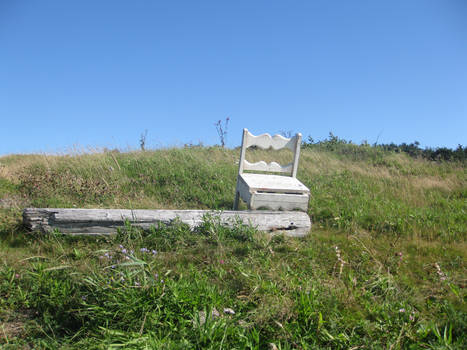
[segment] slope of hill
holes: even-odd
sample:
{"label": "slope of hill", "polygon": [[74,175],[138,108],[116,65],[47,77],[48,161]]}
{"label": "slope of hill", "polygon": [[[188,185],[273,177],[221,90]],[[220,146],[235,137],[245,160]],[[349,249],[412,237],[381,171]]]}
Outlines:
{"label": "slope of hill", "polygon": [[[77,238],[26,233],[21,226],[21,209],[27,206],[47,207],[172,208],[230,209],[233,202],[239,151],[219,148],[187,147],[187,148],[125,153],[115,152],[55,156],[37,155],[13,155],[0,158],[0,284],[0,316],[3,326],[0,343],[35,348],[77,347],[176,348],[350,348],[457,348],[467,345],[464,335],[467,331],[466,296],[467,171],[464,162],[437,162],[411,158],[404,154],[360,148],[341,153],[311,148],[302,150],[298,178],[311,189],[309,214],[313,222],[311,234],[303,239],[264,236],[249,227],[223,228],[208,218],[196,233],[181,225],[169,228],[159,227],[144,233],[129,226],[115,237]],[[269,151],[254,150],[249,154],[252,159],[269,159]],[[287,163],[288,153],[280,153],[280,160]]]}

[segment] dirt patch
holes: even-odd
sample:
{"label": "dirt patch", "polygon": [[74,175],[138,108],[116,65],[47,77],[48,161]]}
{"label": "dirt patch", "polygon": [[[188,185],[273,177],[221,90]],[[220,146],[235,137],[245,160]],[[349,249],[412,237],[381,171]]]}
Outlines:
{"label": "dirt patch", "polygon": [[19,336],[23,333],[24,329],[24,323],[22,322],[17,322],[14,321],[10,322],[5,322],[1,324],[0,340],[4,340],[18,337]]}
{"label": "dirt patch", "polygon": [[29,310],[25,310],[20,312],[4,315],[0,319],[0,344],[5,341],[20,337],[24,334],[25,330],[25,324],[33,318],[33,312]]}

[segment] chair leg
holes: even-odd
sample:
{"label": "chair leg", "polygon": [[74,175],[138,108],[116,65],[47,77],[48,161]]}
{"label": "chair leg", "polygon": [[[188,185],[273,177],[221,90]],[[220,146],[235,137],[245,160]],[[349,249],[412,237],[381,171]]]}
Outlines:
{"label": "chair leg", "polygon": [[233,210],[238,210],[239,200],[239,193],[237,190],[236,193],[234,204]]}

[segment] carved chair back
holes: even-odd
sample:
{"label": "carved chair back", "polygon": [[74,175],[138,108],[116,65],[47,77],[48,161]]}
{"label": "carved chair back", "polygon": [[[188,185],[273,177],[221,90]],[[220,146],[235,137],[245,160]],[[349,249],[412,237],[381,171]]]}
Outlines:
{"label": "carved chair back", "polygon": [[[295,178],[297,173],[302,135],[298,132],[293,138],[287,138],[277,134],[277,135],[272,136],[266,133],[261,135],[255,136],[246,129],[243,129],[242,144],[239,165],[239,175],[243,173],[245,170],[252,171],[287,173],[292,177]],[[245,157],[246,149],[253,146],[256,146],[262,149],[267,149],[271,148],[275,150],[286,148],[290,149],[293,153],[293,162],[286,165],[281,165],[276,162],[266,163],[265,161],[261,161],[253,163],[248,162]]]}

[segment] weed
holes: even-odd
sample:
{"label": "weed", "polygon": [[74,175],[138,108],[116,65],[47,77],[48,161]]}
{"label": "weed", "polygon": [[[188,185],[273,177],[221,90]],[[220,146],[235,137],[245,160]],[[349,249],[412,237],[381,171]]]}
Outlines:
{"label": "weed", "polygon": [[226,118],[223,124],[221,120],[219,120],[214,124],[216,128],[216,130],[218,134],[221,146],[222,147],[224,148],[225,146],[228,130],[228,126],[230,119],[231,118],[227,117]]}
{"label": "weed", "polygon": [[139,139],[140,147],[141,151],[145,151],[146,149],[146,143],[147,135],[148,131],[146,129],[140,136],[140,141]]}

